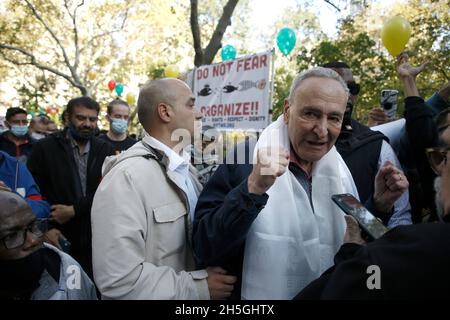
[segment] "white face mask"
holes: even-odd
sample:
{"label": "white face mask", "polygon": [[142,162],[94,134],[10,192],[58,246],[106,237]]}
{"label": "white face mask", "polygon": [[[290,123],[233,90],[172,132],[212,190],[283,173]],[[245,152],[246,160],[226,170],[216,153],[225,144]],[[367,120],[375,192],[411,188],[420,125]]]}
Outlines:
{"label": "white face mask", "polygon": [[39,140],[44,138],[47,137],[43,134],[42,134],[36,132],[32,132],[31,134],[31,138],[36,139],[34,140]]}

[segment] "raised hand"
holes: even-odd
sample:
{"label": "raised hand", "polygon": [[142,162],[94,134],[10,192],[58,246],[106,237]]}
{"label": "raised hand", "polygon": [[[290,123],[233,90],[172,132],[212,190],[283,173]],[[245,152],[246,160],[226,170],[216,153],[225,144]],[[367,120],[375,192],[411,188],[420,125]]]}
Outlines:
{"label": "raised hand", "polygon": [[406,52],[402,52],[397,58],[397,71],[398,73],[401,78],[406,77],[411,77],[415,79],[419,73],[421,73],[425,68],[428,63],[429,62],[426,62],[419,66],[415,67],[410,65],[409,61],[409,57],[407,53]]}
{"label": "raised hand", "polygon": [[390,161],[386,161],[382,168],[378,172],[375,178],[375,191],[373,197],[375,209],[381,212],[386,213],[390,212],[393,208],[394,204],[400,197],[404,192],[408,190],[409,184],[406,177],[403,172],[394,166]]}
{"label": "raised hand", "polygon": [[254,163],[253,169],[248,179],[248,191],[251,193],[263,195],[274,183],[277,178],[286,172],[289,162],[289,152],[281,147],[277,147],[275,148],[262,148],[258,150],[257,161],[255,165]]}

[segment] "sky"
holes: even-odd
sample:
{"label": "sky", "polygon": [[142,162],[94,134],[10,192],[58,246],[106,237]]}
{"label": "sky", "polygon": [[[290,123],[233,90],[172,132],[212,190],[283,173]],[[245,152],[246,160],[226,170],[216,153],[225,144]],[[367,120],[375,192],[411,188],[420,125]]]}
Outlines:
{"label": "sky", "polygon": [[[271,26],[282,14],[286,7],[292,6],[298,1],[292,0],[278,0],[274,1],[260,0],[251,0],[250,5],[252,12],[250,23],[250,25],[255,27],[256,30],[264,30]],[[337,28],[338,12],[332,7],[321,0],[316,0],[315,9],[319,16],[322,29],[329,37],[333,37],[337,32]],[[256,36],[253,41],[258,41]],[[294,26],[286,26],[290,28]],[[254,45],[258,45],[256,42]]]}
{"label": "sky", "polygon": [[[255,27],[255,30],[265,30],[273,25],[274,22],[278,20],[286,7],[292,6],[300,0],[250,0],[250,5],[252,12],[250,21],[250,25]],[[315,11],[319,19],[322,30],[328,37],[333,38],[337,33],[337,24],[341,14],[333,7],[322,0],[314,0],[314,5],[311,9]],[[397,2],[402,2],[402,0],[375,0],[371,2],[380,2],[384,7],[388,7]],[[344,2],[337,0],[333,1],[340,7],[344,16],[349,12],[342,8]],[[254,37],[253,40],[252,47],[261,47],[264,45],[258,42],[258,37]],[[286,26],[291,28],[295,29],[295,26]]]}

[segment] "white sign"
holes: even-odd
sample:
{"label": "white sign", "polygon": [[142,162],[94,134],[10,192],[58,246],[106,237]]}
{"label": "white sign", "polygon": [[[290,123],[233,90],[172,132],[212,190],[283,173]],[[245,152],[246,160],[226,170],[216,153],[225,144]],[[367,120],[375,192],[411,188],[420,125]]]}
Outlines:
{"label": "white sign", "polygon": [[268,52],[241,57],[237,59],[223,62],[218,64],[202,66],[194,70],[194,94],[196,98],[196,105],[203,114],[203,124],[212,126],[218,129],[262,129],[267,126],[269,117],[270,83],[269,73],[271,53]]}

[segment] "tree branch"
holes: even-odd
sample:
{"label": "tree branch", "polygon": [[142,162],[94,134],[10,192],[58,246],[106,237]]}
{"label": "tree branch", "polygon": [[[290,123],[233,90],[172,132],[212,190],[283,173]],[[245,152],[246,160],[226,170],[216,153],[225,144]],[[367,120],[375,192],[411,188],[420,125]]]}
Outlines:
{"label": "tree branch", "polygon": [[64,47],[56,35],[53,31],[47,24],[40,15],[30,1],[26,0],[25,1],[31,10],[36,18],[43,24],[45,28],[51,35],[61,49],[64,59],[64,60],[72,75],[72,77],[75,73],[71,65],[65,49]]}
{"label": "tree branch", "polygon": [[80,56],[79,45],[78,31],[77,24],[77,16],[76,16],[78,8],[79,8],[84,5],[84,0],[81,0],[81,2],[77,4],[73,12],[73,15],[69,8],[68,2],[67,1],[69,0],[64,0],[64,5],[68,13],[72,20],[74,37],[75,55],[75,61],[73,67],[76,74],[77,68],[78,70]]}
{"label": "tree branch", "polygon": [[195,52],[195,60],[194,62],[196,66],[199,66],[203,64],[203,57],[204,53],[202,48],[201,41],[200,29],[198,21],[198,1],[196,0],[191,0],[191,9],[190,20],[191,28],[193,39],[193,45]]}
{"label": "tree branch", "polygon": [[447,74],[445,70],[445,68],[437,67],[438,70],[443,74],[444,78],[448,81],[450,80],[450,78]]}
{"label": "tree branch", "polygon": [[333,7],[339,12],[341,12],[340,8],[335,5],[335,4],[328,0],[324,0],[324,1]]}
{"label": "tree branch", "polygon": [[63,73],[56,69],[39,63],[33,54],[21,48],[4,44],[0,44],[0,49],[5,49],[19,52],[28,57],[31,60],[27,62],[22,62],[8,58],[2,51],[1,54],[5,60],[16,65],[32,65],[38,68],[38,69],[48,71],[65,79],[75,87],[79,89],[84,96],[87,92],[86,88],[80,83],[78,83],[67,74]]}
{"label": "tree branch", "polygon": [[210,64],[213,60],[217,52],[221,47],[221,43],[222,39],[227,27],[231,24],[231,17],[236,6],[239,0],[229,0],[224,7],[222,15],[215,29],[211,39],[208,45],[205,50],[204,55],[204,64]]}
{"label": "tree branch", "polygon": [[80,50],[80,54],[90,45],[97,39],[101,38],[105,36],[111,35],[114,33],[122,31],[125,25],[128,15],[128,8],[125,12],[123,21],[122,22],[120,28],[105,32],[94,36],[88,41],[87,41],[86,45],[81,48]]}

